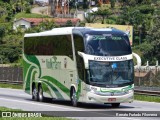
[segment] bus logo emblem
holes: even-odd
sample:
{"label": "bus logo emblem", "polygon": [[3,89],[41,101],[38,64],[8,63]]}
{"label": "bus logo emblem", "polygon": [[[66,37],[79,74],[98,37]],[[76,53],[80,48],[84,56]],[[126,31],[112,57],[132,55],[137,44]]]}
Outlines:
{"label": "bus logo emblem", "polygon": [[114,96],[114,92],[111,92],[111,96]]}

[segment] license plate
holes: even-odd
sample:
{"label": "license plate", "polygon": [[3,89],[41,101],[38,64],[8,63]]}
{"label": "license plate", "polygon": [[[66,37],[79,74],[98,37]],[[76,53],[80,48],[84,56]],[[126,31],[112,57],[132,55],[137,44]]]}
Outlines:
{"label": "license plate", "polygon": [[116,101],[116,98],[108,98],[109,103],[110,102],[112,102]]}

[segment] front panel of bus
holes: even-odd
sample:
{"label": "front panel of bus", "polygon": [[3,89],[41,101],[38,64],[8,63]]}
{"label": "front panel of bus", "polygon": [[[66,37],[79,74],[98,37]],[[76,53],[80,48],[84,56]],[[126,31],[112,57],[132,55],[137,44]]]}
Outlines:
{"label": "front panel of bus", "polygon": [[[132,57],[132,53],[129,41],[127,34],[120,32],[114,31],[110,30],[112,31],[91,31],[84,33],[83,37],[84,41],[84,50],[83,52],[79,52],[79,56],[83,59],[83,61],[80,65],[84,64],[85,71],[84,73],[82,89],[81,96],[83,96],[83,102],[92,103],[113,103],[132,102],[133,100],[133,92],[134,86],[133,82],[134,76],[134,68]],[[83,72],[79,73],[80,74]]]}

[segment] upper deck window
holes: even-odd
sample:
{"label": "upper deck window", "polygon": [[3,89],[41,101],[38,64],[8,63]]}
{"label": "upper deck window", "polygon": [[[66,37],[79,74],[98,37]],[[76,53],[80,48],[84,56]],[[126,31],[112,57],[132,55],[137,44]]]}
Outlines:
{"label": "upper deck window", "polygon": [[68,56],[73,59],[72,45],[71,36],[72,35],[57,35],[55,36],[47,36],[31,37],[26,37],[24,40],[24,53],[28,55],[61,55]]}
{"label": "upper deck window", "polygon": [[86,43],[85,50],[86,54],[96,55],[101,56],[116,56],[131,54],[131,49],[129,41],[128,36],[124,34],[125,35],[116,34],[118,35],[114,34],[87,34],[85,35]]}

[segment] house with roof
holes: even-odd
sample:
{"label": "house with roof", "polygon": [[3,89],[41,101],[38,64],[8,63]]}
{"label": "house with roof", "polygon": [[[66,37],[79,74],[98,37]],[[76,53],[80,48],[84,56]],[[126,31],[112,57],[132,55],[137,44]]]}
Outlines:
{"label": "house with roof", "polygon": [[42,22],[48,21],[52,22],[56,22],[54,23],[60,26],[62,26],[67,25],[65,24],[69,21],[71,21],[73,26],[78,26],[80,21],[80,19],[76,18],[19,18],[21,19],[14,20],[13,25],[13,29],[15,30],[20,27],[20,28],[25,29],[31,28],[38,25]]}

